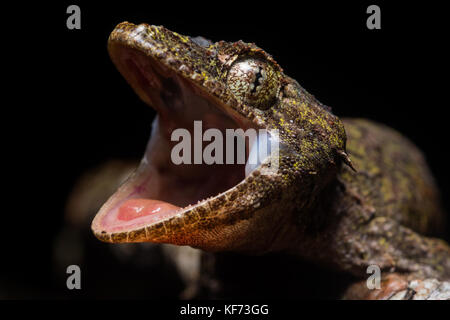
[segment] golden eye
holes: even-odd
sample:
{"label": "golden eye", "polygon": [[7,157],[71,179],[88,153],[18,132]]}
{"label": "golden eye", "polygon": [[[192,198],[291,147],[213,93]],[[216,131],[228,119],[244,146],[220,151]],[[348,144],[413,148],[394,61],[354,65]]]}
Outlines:
{"label": "golden eye", "polygon": [[237,99],[246,104],[262,109],[268,109],[273,102],[279,89],[279,75],[272,65],[255,58],[238,59],[232,66],[228,73],[227,80],[228,87]]}

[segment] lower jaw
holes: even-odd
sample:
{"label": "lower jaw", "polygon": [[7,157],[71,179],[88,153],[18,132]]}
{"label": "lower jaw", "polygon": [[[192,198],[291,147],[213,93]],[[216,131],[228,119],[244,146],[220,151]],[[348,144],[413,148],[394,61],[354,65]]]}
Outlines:
{"label": "lower jaw", "polygon": [[119,189],[102,208],[99,213],[101,217],[99,227],[104,231],[110,233],[127,231],[160,222],[181,214],[191,207],[234,187],[245,179],[245,164],[237,164],[233,165],[217,164],[210,165],[202,164],[187,164],[175,165],[170,158],[170,151],[173,146],[171,142],[167,141],[166,130],[160,127],[159,118],[154,121],[151,139],[148,144],[147,150],[138,169]]}

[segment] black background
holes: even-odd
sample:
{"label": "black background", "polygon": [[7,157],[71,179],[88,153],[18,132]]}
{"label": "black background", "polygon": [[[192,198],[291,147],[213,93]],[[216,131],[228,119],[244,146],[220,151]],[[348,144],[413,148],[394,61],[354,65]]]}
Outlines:
{"label": "black background", "polygon": [[[424,152],[441,189],[445,207],[449,212],[450,170],[448,164],[448,140],[449,123],[446,112],[448,107],[448,51],[445,47],[448,37],[441,14],[444,10],[437,4],[417,5],[406,2],[395,5],[377,1],[353,3],[313,2],[210,2],[206,4],[165,2],[99,2],[95,5],[86,1],[65,2],[58,4],[17,7],[6,14],[14,21],[9,27],[15,42],[4,42],[4,48],[13,58],[4,61],[5,65],[13,64],[15,68],[9,79],[13,86],[7,90],[12,96],[11,115],[3,118],[4,125],[15,123],[5,136],[9,148],[4,158],[8,161],[5,170],[7,192],[3,211],[3,250],[0,278],[10,288],[15,287],[14,297],[55,297],[55,286],[52,265],[52,250],[55,236],[61,227],[64,204],[74,182],[86,170],[112,158],[138,158],[142,153],[149,135],[153,111],[141,102],[110,62],[106,49],[106,41],[114,26],[122,21],[161,25],[185,35],[201,35],[214,41],[222,40],[254,42],[272,55],[288,74],[325,104],[329,105],[338,116],[364,117],[390,125],[412,139]],[[382,12],[382,30],[366,29],[366,7],[371,4],[379,4]],[[66,7],[71,4],[81,5],[82,30],[66,29]]]}

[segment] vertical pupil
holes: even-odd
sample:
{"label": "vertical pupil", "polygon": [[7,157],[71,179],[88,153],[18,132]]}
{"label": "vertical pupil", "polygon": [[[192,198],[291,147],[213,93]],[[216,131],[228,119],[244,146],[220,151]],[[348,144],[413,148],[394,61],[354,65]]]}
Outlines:
{"label": "vertical pupil", "polygon": [[256,72],[255,77],[253,88],[252,87],[251,93],[256,93],[256,89],[259,84],[259,79],[263,78],[262,77],[261,69],[263,68],[259,67],[258,66],[258,71]]}

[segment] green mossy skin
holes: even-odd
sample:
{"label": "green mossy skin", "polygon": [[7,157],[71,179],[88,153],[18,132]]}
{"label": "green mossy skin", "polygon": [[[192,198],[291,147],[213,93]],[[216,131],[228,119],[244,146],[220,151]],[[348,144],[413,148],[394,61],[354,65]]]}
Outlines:
{"label": "green mossy skin", "polygon": [[[379,264],[387,270],[396,270],[420,273],[424,276],[434,276],[448,279],[450,275],[450,249],[443,241],[424,237],[419,234],[435,235],[440,233],[443,227],[444,214],[441,206],[440,195],[422,152],[406,138],[391,128],[363,119],[344,119],[348,139],[347,150],[357,171],[356,173],[344,167],[337,177],[350,195],[357,198],[357,203],[349,211],[352,215],[354,234],[353,242],[360,244],[358,255],[362,258],[360,262],[364,265],[371,264]],[[365,220],[363,213],[368,213],[369,220]]]}
{"label": "green mossy skin", "polygon": [[[214,44],[205,40],[202,46],[192,39],[161,27],[124,22],[118,25],[109,37],[108,48],[113,62],[144,102],[151,104],[151,99],[135,73],[122,59],[126,53],[130,53],[159,68],[166,74],[175,74],[189,82],[194,90],[226,109],[229,114],[254,127],[278,130],[281,144],[279,170],[271,175],[260,174],[267,167],[262,166],[236,187],[185,212],[180,216],[137,230],[115,234],[105,234],[93,221],[93,230],[99,239],[110,242],[146,241],[188,245],[210,251],[235,251],[261,254],[273,251],[284,251],[361,276],[366,276],[366,266],[376,264],[388,271],[411,272],[425,276],[448,277],[450,270],[450,249],[444,242],[422,236],[436,231],[442,224],[442,213],[439,203],[439,195],[422,154],[413,144],[392,129],[365,120],[349,119],[343,122],[284,72],[270,55],[252,43],[219,41]],[[248,98],[243,89],[251,87],[252,76],[237,79],[238,72],[229,75],[234,62],[252,58],[267,64],[266,70],[270,77],[261,97]],[[351,165],[350,157],[356,172],[343,163]]]}
{"label": "green mossy skin", "polygon": [[326,189],[319,198],[321,202],[304,215],[310,219],[304,221],[308,226],[307,230],[297,233],[302,235],[297,242],[293,241],[290,251],[338,269],[350,272],[359,277],[365,277],[367,266],[376,264],[386,272],[410,273],[412,277],[424,279],[431,276],[443,280],[450,278],[450,248],[444,241],[423,236],[423,234],[434,235],[441,231],[444,214],[440,205],[440,196],[422,153],[407,139],[397,132],[383,125],[362,119],[344,119],[347,136],[347,151],[353,162],[356,172],[344,165],[338,173],[335,180]]}
{"label": "green mossy skin", "polygon": [[423,154],[406,138],[397,132],[383,125],[374,123],[363,119],[345,119],[345,125],[348,138],[347,150],[358,172],[354,173],[344,169],[340,176],[348,187],[365,199],[366,203],[382,213],[382,215],[423,234],[437,234],[443,226],[443,215],[440,203],[440,196],[431,173],[428,168]]}

